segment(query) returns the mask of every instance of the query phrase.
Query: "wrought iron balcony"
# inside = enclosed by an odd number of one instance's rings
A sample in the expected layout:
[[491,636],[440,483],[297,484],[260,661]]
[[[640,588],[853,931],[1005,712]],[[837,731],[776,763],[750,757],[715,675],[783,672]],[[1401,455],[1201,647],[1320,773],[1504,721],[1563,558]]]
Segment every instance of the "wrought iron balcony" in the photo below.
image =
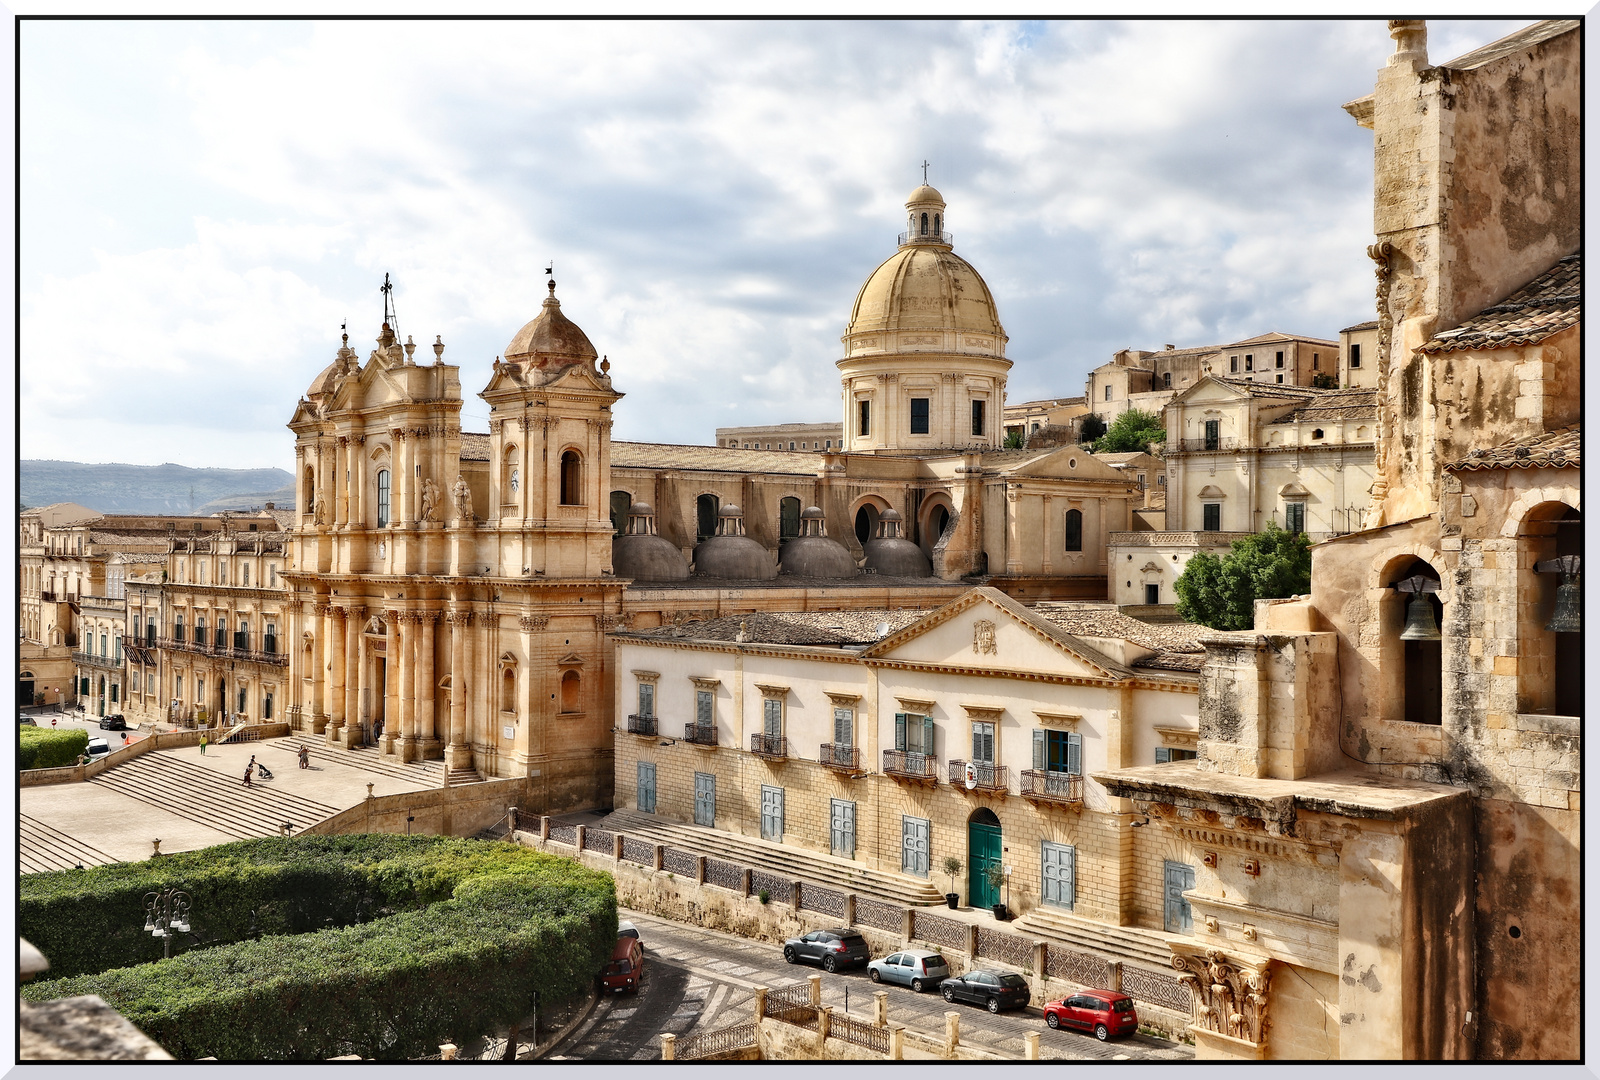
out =
[[969,774],[974,783],[971,790],[994,792],[1006,792],[1009,787],[1009,767],[985,762],[970,762],[957,759],[949,761],[949,781],[951,785],[967,789]]
[[904,246],[909,243],[948,244],[953,246],[953,234],[947,230],[937,232],[905,232],[898,234],[897,241],[898,246]]
[[851,744],[821,744],[818,762],[829,768],[854,773],[863,771],[860,759],[860,750]]
[[898,750],[884,750],[883,755],[883,773],[898,778],[930,783],[937,783],[937,757],[930,755]]
[[629,714],[627,718],[627,731],[632,734],[643,736],[655,736],[659,735],[657,719],[654,715],[645,715]]
[[1239,448],[1239,439],[1235,436],[1210,438],[1203,436],[1168,441],[1168,452],[1175,449],[1184,452],[1231,451]]
[[692,723],[686,725],[684,738],[687,742],[698,745],[714,747],[718,744],[715,725]]
[[786,737],[756,733],[751,736],[750,752],[760,756],[780,759],[788,757]]
[[1030,800],[1066,804],[1081,804],[1083,800],[1083,776],[1061,772],[1029,769],[1021,771],[1021,794]]
[[122,659],[75,650],[71,654],[74,663],[82,665],[114,670],[120,670],[123,666]]

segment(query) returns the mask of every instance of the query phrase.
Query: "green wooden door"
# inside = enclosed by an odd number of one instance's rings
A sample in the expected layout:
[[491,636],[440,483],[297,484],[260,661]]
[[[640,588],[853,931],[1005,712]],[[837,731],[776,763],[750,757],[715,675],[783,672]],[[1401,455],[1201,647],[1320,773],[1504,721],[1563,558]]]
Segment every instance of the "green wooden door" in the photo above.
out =
[[1002,856],[1001,828],[973,820],[969,825],[969,903],[975,907],[988,907],[1000,902],[999,892],[988,881],[987,873],[989,866],[1001,864]]

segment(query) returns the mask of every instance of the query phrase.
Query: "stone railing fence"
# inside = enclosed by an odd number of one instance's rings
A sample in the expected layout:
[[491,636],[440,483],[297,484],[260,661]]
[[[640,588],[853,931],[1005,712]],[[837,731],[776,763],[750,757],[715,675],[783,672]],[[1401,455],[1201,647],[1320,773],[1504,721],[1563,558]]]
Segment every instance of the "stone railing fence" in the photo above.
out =
[[[769,903],[785,905],[797,916],[802,910],[819,913],[848,925],[866,926],[898,938],[901,946],[922,941],[966,956],[970,961],[991,960],[1044,977],[1126,993],[1137,1001],[1192,1015],[1191,991],[1172,973],[1128,966],[1107,957],[935,914],[926,908],[903,906],[802,881],[786,879],[769,872],[609,830],[556,823],[547,817],[540,819],[539,838],[564,846],[681,877],[698,885],[723,889],[742,897],[753,897],[766,890]],[[684,1060],[685,1041],[678,1043],[678,1059]],[[772,994],[799,993],[804,986]]]

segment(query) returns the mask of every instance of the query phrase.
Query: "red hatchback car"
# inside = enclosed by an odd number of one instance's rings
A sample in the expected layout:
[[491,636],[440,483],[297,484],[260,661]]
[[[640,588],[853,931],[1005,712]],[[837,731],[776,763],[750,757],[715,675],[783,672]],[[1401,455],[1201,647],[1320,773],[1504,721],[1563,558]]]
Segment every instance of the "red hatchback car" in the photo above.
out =
[[1125,994],[1099,989],[1089,989],[1062,1000],[1046,1003],[1043,1008],[1046,1024],[1052,1028],[1066,1028],[1091,1032],[1101,1041],[1134,1033],[1138,1026],[1138,1017],[1133,1003]]

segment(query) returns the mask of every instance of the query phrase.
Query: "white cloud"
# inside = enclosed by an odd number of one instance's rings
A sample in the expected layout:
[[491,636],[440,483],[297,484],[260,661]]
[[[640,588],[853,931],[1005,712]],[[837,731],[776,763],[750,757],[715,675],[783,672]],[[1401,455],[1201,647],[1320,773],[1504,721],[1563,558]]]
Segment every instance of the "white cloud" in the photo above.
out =
[[[1369,312],[1370,140],[1338,107],[1367,90],[1390,45],[1381,22],[898,23],[380,22],[166,24],[130,57],[109,47],[101,24],[59,24],[23,40],[23,129],[52,133],[23,144],[23,455],[80,458],[114,432],[119,460],[286,465],[293,403],[336,348],[342,318],[363,354],[377,329],[381,275],[393,273],[402,335],[442,335],[462,373],[469,427],[493,357],[539,306],[543,265],[553,258],[565,310],[611,358],[620,390],[617,437],[708,443],[715,425],[834,417],[838,340],[859,283],[890,253],[924,156],[947,199],[958,246],[994,288],[1011,341],[1014,398],[1081,393],[1083,374],[1117,348],[1227,341],[1271,328],[1328,336]],[[1435,42],[1481,44],[1516,24],[1435,28]],[[118,147],[114,183],[95,152]]]

